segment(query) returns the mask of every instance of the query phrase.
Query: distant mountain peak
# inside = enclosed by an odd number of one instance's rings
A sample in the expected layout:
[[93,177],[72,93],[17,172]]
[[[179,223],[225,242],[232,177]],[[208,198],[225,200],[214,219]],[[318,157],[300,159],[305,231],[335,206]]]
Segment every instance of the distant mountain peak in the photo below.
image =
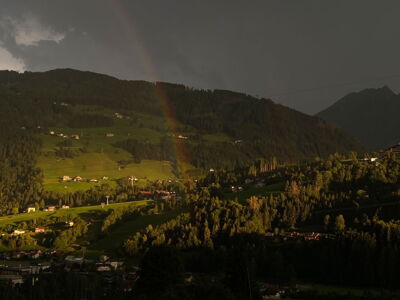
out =
[[400,134],[398,134],[398,128],[400,128],[400,120],[397,115],[400,111],[400,96],[386,85],[379,88],[370,88],[348,94],[326,109],[317,114],[317,116],[331,123],[337,124],[355,137],[362,141],[370,150],[381,150],[397,142],[400,138]]
[[380,100],[390,98],[396,96],[396,94],[386,85],[378,88],[370,88],[364,89],[358,92],[353,92],[346,95],[340,99],[335,103],[331,106],[326,109],[329,109],[338,104],[342,104],[348,102],[365,102],[369,100],[372,101]]

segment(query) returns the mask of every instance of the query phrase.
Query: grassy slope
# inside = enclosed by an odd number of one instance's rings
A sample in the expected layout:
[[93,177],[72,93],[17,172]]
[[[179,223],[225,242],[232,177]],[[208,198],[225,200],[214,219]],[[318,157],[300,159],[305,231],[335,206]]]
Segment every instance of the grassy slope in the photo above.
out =
[[134,176],[138,178],[143,178],[152,180],[157,179],[164,179],[175,178],[172,172],[171,163],[164,161],[143,161],[139,164],[128,164],[125,168],[119,169],[119,164],[104,153],[86,153],[72,159],[59,159],[53,156],[49,157],[41,156],[38,161],[38,166],[43,170],[45,179],[44,178],[45,187],[50,190],[65,191],[85,190],[97,184],[83,182],[79,183],[72,182],[68,183],[59,183],[58,179],[65,175],[72,176],[80,176],[85,179],[98,178],[105,176],[110,178],[106,181],[100,181],[99,184],[106,183],[113,185],[113,179],[129,176]]
[[[37,166],[43,170],[45,189],[62,192],[73,192],[79,190],[87,190],[97,184],[91,183],[58,183],[59,178],[65,175],[72,176],[80,176],[85,179],[98,178],[105,176],[111,180],[99,182],[101,183],[115,184],[114,180],[122,177],[131,176],[152,180],[175,179],[170,162],[145,160],[139,164],[129,163],[124,169],[119,169],[120,161],[132,161],[132,155],[123,149],[116,148],[112,144],[118,141],[130,138],[153,143],[158,143],[163,136],[169,135],[166,129],[166,123],[163,118],[149,115],[137,114],[135,121],[128,119],[114,119],[115,124],[109,128],[80,128],[56,127],[48,129],[57,133],[82,135],[80,140],[68,139],[72,142],[71,149],[85,149],[85,152],[73,158],[61,159],[55,156],[55,151],[58,143],[62,142],[64,138],[50,135],[47,130],[38,135],[43,142],[42,153],[38,160]],[[114,115],[114,111],[99,107],[81,105],[70,108],[77,113],[83,113],[87,112],[101,114],[109,117]],[[208,144],[223,141],[230,141],[227,136],[220,134],[202,136]],[[106,133],[113,133],[114,137],[106,137]]]
[[[109,254],[116,255],[120,254],[121,245],[125,240],[135,232],[144,228],[149,225],[157,226],[177,216],[181,211],[172,211],[159,214],[136,217],[126,221],[119,225],[114,227],[109,234],[94,242],[85,250],[86,257],[97,257],[104,254]],[[88,235],[83,239],[77,242],[78,245],[82,242],[87,243],[86,240],[92,234],[97,232],[103,218],[109,209],[121,206],[136,205],[147,205],[149,201],[137,201],[133,202],[117,203],[102,207],[101,205],[80,207],[61,210],[54,212],[46,212],[42,211],[33,213],[26,213],[10,216],[0,218],[0,226],[4,226],[8,224],[17,225],[18,223],[41,218],[59,217],[68,215],[73,217],[78,216],[88,221],[94,221]],[[34,249],[45,249],[37,245],[35,246],[27,246],[23,248],[27,250]],[[9,251],[8,247],[0,246],[0,251]],[[82,256],[82,249],[75,252]]]
[[[115,126],[108,128],[70,128],[66,127],[50,128],[57,133],[70,134],[80,134],[82,139],[78,140],[69,139],[72,143],[70,148],[75,149],[84,148],[85,152],[73,158],[61,159],[54,155],[54,150],[60,142],[64,140],[62,137],[52,136],[45,132],[39,135],[43,143],[42,154],[39,158],[37,164],[43,171],[45,188],[49,190],[58,191],[66,191],[71,192],[79,190],[85,190],[97,185],[92,183],[58,183],[59,178],[65,175],[72,176],[80,176],[85,179],[98,178],[105,176],[110,180],[101,182],[98,184],[106,183],[113,185],[113,180],[123,177],[132,176],[153,180],[174,178],[170,162],[158,161],[143,161],[139,164],[131,163],[121,170],[119,161],[128,161],[132,160],[132,155],[121,149],[113,147],[112,144],[120,140],[131,138],[153,142],[157,142],[164,135],[161,128],[160,132],[149,128],[153,127],[164,128],[164,121],[160,118],[142,115],[138,115],[138,121],[132,124],[130,120],[122,119],[115,119]],[[81,113],[87,110],[108,116],[113,116],[113,111],[92,106],[88,107],[82,106],[72,108],[77,112]],[[106,133],[113,133],[114,137],[106,137]]]
[[149,215],[138,217],[128,220],[112,229],[111,232],[104,237],[95,242],[89,247],[90,251],[97,252],[104,251],[107,253],[116,253],[120,248],[123,242],[130,236],[134,233],[144,228],[149,225],[155,226],[164,223],[169,220],[177,216],[182,211],[172,211],[159,214]]
[[108,209],[113,208],[120,206],[131,205],[146,205],[149,201],[135,201],[133,202],[115,203],[108,206],[103,207],[100,205],[79,207],[67,209],[61,209],[54,212],[42,211],[31,213],[24,213],[10,216],[0,217],[0,226],[4,226],[8,224],[16,225],[21,222],[27,221],[39,218],[55,217],[59,217],[69,215],[74,216],[78,216],[84,219],[86,219],[92,215],[101,212],[106,212]]

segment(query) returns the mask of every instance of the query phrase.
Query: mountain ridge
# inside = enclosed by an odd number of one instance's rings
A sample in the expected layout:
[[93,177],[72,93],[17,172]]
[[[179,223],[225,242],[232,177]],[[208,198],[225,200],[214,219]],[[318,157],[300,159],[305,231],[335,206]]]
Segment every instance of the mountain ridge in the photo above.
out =
[[400,142],[400,135],[396,133],[400,125],[400,120],[397,115],[400,110],[400,96],[392,91],[387,85],[380,88],[370,88],[348,94],[327,108],[315,115],[326,121],[339,126],[347,132],[361,141],[371,151],[381,150]]
[[[224,166],[236,166],[248,164],[259,158],[274,156],[283,161],[296,161],[313,158],[317,156],[324,157],[332,153],[362,150],[362,145],[339,129],[314,116],[310,116],[274,102],[269,99],[259,99],[243,93],[221,90],[198,90],[174,83],[121,80],[111,76],[85,71],[70,69],[57,69],[44,72],[28,72],[22,73],[0,72],[0,89],[1,105],[7,113],[3,113],[3,117],[7,118],[6,114],[14,114],[14,121],[20,126],[32,128],[38,125],[45,127],[66,127],[76,115],[72,108],[76,106],[98,106],[118,112],[125,112],[134,114],[146,114],[155,118],[164,118],[166,113],[163,105],[168,106],[177,122],[177,131],[182,134],[192,136],[190,140],[182,143],[187,145],[189,151],[196,162],[192,161],[197,167],[206,168],[220,164]],[[217,134],[226,136],[231,142],[212,142],[204,140],[203,136]],[[148,128],[157,131],[162,135],[166,135],[168,131],[165,124],[159,128]],[[161,89],[166,96],[162,106],[156,89]],[[53,103],[65,103],[70,106],[61,107]],[[140,121],[134,124],[132,119],[132,126],[139,126]],[[222,156],[224,151],[228,154],[228,158]],[[232,142],[236,140],[240,140],[239,145]],[[145,155],[142,159],[153,159]]]

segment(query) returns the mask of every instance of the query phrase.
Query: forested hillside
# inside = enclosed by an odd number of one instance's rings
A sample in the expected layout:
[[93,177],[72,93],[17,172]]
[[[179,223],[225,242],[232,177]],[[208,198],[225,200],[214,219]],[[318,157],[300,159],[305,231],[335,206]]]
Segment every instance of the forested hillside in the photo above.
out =
[[330,123],[336,124],[343,128],[347,132],[361,141],[369,150],[373,151],[385,149],[400,142],[400,135],[398,131],[400,124],[399,111],[400,113],[400,96],[396,94],[386,86],[375,89],[366,89],[357,93],[352,93],[347,95],[323,111],[316,115]]
[[[197,175],[209,169],[231,169],[251,165],[256,159],[276,157],[280,162],[295,162],[326,156],[331,153],[362,149],[359,144],[340,130],[315,117],[306,115],[264,99],[259,99],[243,94],[219,90],[196,90],[180,85],[139,81],[125,81],[94,73],[66,69],[39,73],[26,72],[22,74],[6,71],[0,72],[0,105],[1,133],[0,154],[2,159],[0,183],[1,189],[1,213],[9,213],[23,209],[29,204],[39,203],[41,199],[55,199],[61,196],[50,194],[43,195],[43,184],[49,191],[67,191],[88,190],[101,178],[109,178],[108,184],[113,185],[120,178],[134,175],[146,179],[164,179],[183,176],[177,153],[185,153],[187,171]],[[86,174],[85,183],[75,184],[73,189],[61,180],[64,175],[75,176]],[[171,128],[171,122],[176,124]]]
[[[25,247],[37,246],[61,250],[72,249],[80,244],[104,250],[102,241],[110,242],[118,241],[113,251],[141,262],[135,273],[127,267],[123,272],[137,276],[132,291],[120,288],[127,278],[116,276],[112,280],[117,284],[111,288],[100,281],[103,275],[92,270],[88,261],[80,266],[86,273],[53,268],[54,274],[97,278],[90,290],[84,281],[83,286],[90,291],[102,290],[104,299],[130,299],[134,297],[150,299],[204,299],[204,295],[212,295],[216,299],[248,299],[249,289],[254,299],[275,295],[278,290],[291,299],[398,299],[399,272],[400,268],[399,251],[400,224],[398,219],[400,187],[400,161],[398,156],[388,153],[377,160],[359,158],[353,153],[347,156],[331,155],[328,159],[295,166],[280,166],[273,160],[258,161],[248,167],[230,171],[214,171],[199,180],[182,183],[154,183],[149,189],[174,191],[183,197],[115,204],[103,208],[99,206],[53,212],[41,212],[19,216],[2,218],[0,246],[17,251]],[[21,295],[40,294],[44,286],[50,286],[47,291],[53,295],[66,283],[62,278],[43,273],[34,287],[0,285],[0,291],[12,291]],[[139,191],[126,180],[119,182],[118,188],[107,191],[123,202]],[[79,205],[82,201],[89,203],[102,196],[91,192],[62,199],[62,203]],[[118,237],[126,223],[131,233],[122,240]],[[47,228],[46,232],[38,234],[32,232],[38,224]],[[79,296],[87,291],[76,289],[75,281],[67,281]],[[241,190],[249,192],[251,196],[239,201]],[[17,228],[26,230],[26,234],[16,235],[11,233]],[[319,291],[313,284],[325,284],[327,291]],[[73,227],[62,226],[67,220],[75,222]]]
[[[0,94],[2,106],[2,113],[13,114],[16,120],[21,126],[32,127],[39,125],[47,127],[75,127],[112,126],[112,122],[103,116],[93,116],[89,119],[72,112],[68,106],[55,105],[54,103],[64,103],[70,105],[94,105],[122,112],[134,112],[163,117],[166,116],[175,118],[178,123],[176,130],[183,134],[190,134],[194,136],[188,150],[193,158],[191,162],[201,167],[208,167],[215,164],[218,160],[208,163],[209,152],[222,157],[218,150],[224,148],[229,154],[229,161],[221,160],[225,166],[245,165],[260,157],[275,156],[283,160],[301,160],[351,150],[360,150],[360,145],[341,131],[314,117],[309,116],[280,105],[274,104],[271,100],[259,99],[243,94],[220,90],[195,90],[179,85],[164,83],[154,83],[139,81],[125,81],[98,74],[67,69],[38,73],[29,73],[19,74],[11,72],[2,72],[0,79]],[[230,143],[219,141],[210,144],[202,141],[202,135],[216,133],[222,134],[230,138]],[[198,157],[204,157],[199,162]],[[160,93],[165,96],[159,98]]]

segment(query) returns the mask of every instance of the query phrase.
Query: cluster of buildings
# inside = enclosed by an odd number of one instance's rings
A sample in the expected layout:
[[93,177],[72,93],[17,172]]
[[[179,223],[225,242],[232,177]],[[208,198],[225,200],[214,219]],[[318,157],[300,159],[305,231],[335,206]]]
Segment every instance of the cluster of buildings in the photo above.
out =
[[91,273],[95,273],[102,277],[103,284],[111,286],[114,282],[119,282],[122,289],[126,292],[131,291],[134,287],[135,283],[139,277],[139,268],[133,268],[133,270],[128,271],[125,267],[125,262],[122,260],[114,260],[104,256],[97,260],[86,259],[82,257],[78,257],[70,255],[65,257],[64,261],[55,264],[55,268],[61,268],[68,272],[71,272],[85,276]]
[[[24,251],[4,253],[0,253],[0,259],[6,260],[17,259],[35,259],[30,263],[12,264],[0,263],[0,282],[8,282],[14,285],[22,284],[26,281],[32,281],[32,284],[42,276],[56,273],[62,271],[74,273],[82,277],[97,274],[102,281],[105,288],[115,288],[116,286],[124,292],[129,292],[135,289],[136,283],[140,277],[140,268],[136,267],[127,267],[124,260],[118,259],[113,259],[103,256],[96,260],[86,258],[79,256],[69,255],[65,256],[61,253],[54,251],[42,252],[39,250],[29,252]],[[216,278],[207,274],[186,272],[184,275],[184,281],[186,285],[202,285],[206,280],[215,281]],[[275,284],[263,283],[260,287],[260,291],[263,296],[274,296],[278,298],[282,295],[287,287]],[[40,255],[36,258],[36,254]],[[41,258],[44,260],[37,260]]]
[[[28,233],[28,231],[23,229],[16,229],[10,234],[14,236],[22,235]],[[35,233],[44,233],[49,231],[48,229],[42,226],[38,226],[33,229],[34,234]],[[74,222],[72,221],[66,221],[65,223],[65,227],[70,228],[74,226]],[[1,235],[5,235],[4,233]]]
[[[52,212],[56,211],[58,208],[57,206],[51,205],[43,209],[43,211],[47,211]],[[28,213],[33,213],[37,211],[37,208],[34,206],[29,206],[26,211]],[[63,205],[59,208],[62,209],[68,209],[71,208],[67,205]]]
[[[17,251],[0,253],[0,257],[4,262],[2,265],[0,262],[0,281],[10,282],[14,285],[21,284],[31,276],[35,274],[38,278],[41,274],[50,274],[58,271],[62,269],[68,272],[73,272],[84,275],[95,272],[102,276],[105,282],[110,284],[113,283],[122,272],[123,280],[127,279],[132,284],[124,284],[131,288],[138,277],[136,272],[124,273],[122,269],[124,262],[120,260],[110,260],[109,258],[97,260],[91,260],[80,257],[69,255],[63,258],[62,254],[55,251],[47,251],[33,250],[31,251]],[[35,260],[30,263],[8,265],[5,261],[18,259],[23,260]]]
[[379,152],[377,157],[368,157],[358,160],[373,163],[375,163],[375,165],[379,165],[379,160],[381,160],[383,156],[387,153],[391,153],[397,156],[399,156],[400,154],[400,143],[399,143]]
[[[27,233],[27,231],[22,229],[16,229],[10,234],[14,236],[22,235],[26,233]],[[36,226],[33,232],[38,233],[43,233],[47,231],[47,229],[46,228],[42,226],[38,226],[37,228]],[[4,234],[5,233],[1,234],[4,235]]]
[[[37,280],[43,274],[51,274],[62,270],[68,272],[74,273],[81,276],[87,276],[91,274],[97,274],[101,279],[105,287],[115,288],[116,285],[125,292],[129,292],[134,290],[136,283],[140,276],[140,268],[136,267],[127,267],[124,261],[120,259],[111,259],[104,256],[97,260],[87,259],[83,257],[70,255],[64,256],[59,253],[48,252],[49,261],[40,262],[36,260],[30,264],[10,265],[0,264],[0,281],[6,281],[15,285],[24,283],[27,280],[32,280],[32,276]],[[184,278],[185,284],[195,285],[207,279],[214,280],[206,274],[196,273],[185,273]],[[7,257],[12,257],[16,259],[14,254],[8,252]]]
[[295,240],[312,241],[316,241],[321,239],[322,237],[321,233],[315,232],[290,232],[282,234],[275,234],[271,232],[268,232],[263,235],[268,239],[277,240]]
[[15,260],[25,260],[23,261],[29,260],[48,259],[56,255],[56,251],[54,250],[44,250],[46,251],[38,250],[23,250],[19,251],[5,252],[0,252],[0,260],[4,261]]
[[50,269],[51,265],[50,263],[38,263],[40,264],[30,265],[0,265],[0,282],[9,282],[14,285],[24,283],[24,282],[28,276],[34,275],[45,274],[43,273],[49,274],[51,273]]
[[[45,233],[53,230],[47,228],[43,226],[36,226],[33,230],[19,229],[13,229],[15,230],[11,233],[9,233],[13,236],[17,236],[22,235],[29,233]],[[75,227],[73,226],[75,225],[73,221],[65,221],[64,226],[67,228]],[[3,236],[7,234],[5,233],[0,234]],[[89,221],[88,225],[92,224]],[[1,255],[1,251],[0,253]]]
[[[63,133],[57,133],[54,131],[49,131],[49,135],[54,136],[55,136],[63,138],[69,138],[77,140],[80,140],[81,136],[80,134],[72,134],[68,135]],[[104,134],[106,135],[104,136],[109,137],[114,137],[115,134],[111,132],[108,132]]]
[[233,192],[238,192],[243,191],[243,187],[241,186],[236,186],[232,185],[230,188],[230,191]]
[[186,140],[190,138],[188,136],[184,136],[180,134],[176,137],[179,139],[183,139]]
[[175,135],[176,134],[172,134],[172,138],[173,137],[180,139],[187,140],[190,138],[187,136],[185,136],[181,134]]
[[145,200],[149,199],[158,200],[170,200],[176,197],[176,193],[174,192],[167,191],[163,190],[156,190],[154,191],[139,191],[137,195],[138,200]]
[[[71,177],[67,175],[64,175],[61,179],[62,182],[81,182],[85,181],[85,179],[80,176],[77,176]],[[97,183],[102,180],[108,180],[108,177],[104,176],[99,179],[98,178],[86,179],[86,183],[87,182],[93,183]]]
[[72,134],[68,135],[63,133],[57,133],[54,131],[49,131],[49,133],[50,135],[64,138],[70,138],[74,139],[79,140],[81,136],[78,134]]
[[103,256],[98,260],[92,260],[86,259],[82,257],[78,257],[71,255],[67,255],[64,260],[64,269],[67,271],[82,271],[89,266],[91,270],[98,272],[110,272],[120,270],[124,266],[124,262],[121,260],[110,260],[107,256]]
[[[246,186],[250,186],[258,188],[264,187],[266,185],[264,181],[263,180],[259,180],[257,181],[247,178],[246,180],[245,178],[244,185]],[[244,190],[244,187],[240,185],[232,185],[230,186],[229,186],[228,190],[225,191],[228,192],[234,192],[232,193],[240,192]]]
[[120,113],[116,112],[115,111],[114,116],[115,118],[120,119],[130,119],[130,117],[128,116],[126,116]]

